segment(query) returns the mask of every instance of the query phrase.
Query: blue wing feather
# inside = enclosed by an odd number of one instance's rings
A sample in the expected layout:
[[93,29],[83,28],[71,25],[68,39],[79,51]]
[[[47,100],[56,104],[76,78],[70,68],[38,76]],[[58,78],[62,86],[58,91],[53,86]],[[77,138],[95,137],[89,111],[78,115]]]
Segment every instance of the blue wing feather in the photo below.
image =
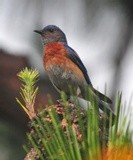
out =
[[85,67],[77,53],[70,47],[66,45],[65,46],[65,47],[67,51],[69,57],[80,69],[84,75],[85,78],[88,84],[88,85],[92,86],[90,79],[87,73],[87,71]]
[[66,45],[64,45],[67,51],[68,55],[68,56],[80,69],[84,75],[85,78],[88,84],[96,95],[102,100],[106,102],[111,104],[112,103],[111,99],[106,96],[100,92],[94,89],[90,80],[89,75],[88,77],[87,71],[85,67],[77,53],[70,47]]

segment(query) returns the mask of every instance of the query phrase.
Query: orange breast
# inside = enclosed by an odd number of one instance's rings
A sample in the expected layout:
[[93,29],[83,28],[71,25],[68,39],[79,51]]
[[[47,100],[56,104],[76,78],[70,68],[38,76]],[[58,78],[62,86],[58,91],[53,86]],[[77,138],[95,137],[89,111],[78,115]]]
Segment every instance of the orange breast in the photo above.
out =
[[44,60],[44,66],[46,71],[49,70],[49,66],[52,65],[61,65],[66,70],[72,72],[78,76],[78,78],[83,79],[84,79],[84,76],[82,72],[78,66],[67,56],[67,52],[64,47],[63,44],[55,42],[53,43],[51,43],[46,46],[45,45],[44,52],[44,57],[43,62]]

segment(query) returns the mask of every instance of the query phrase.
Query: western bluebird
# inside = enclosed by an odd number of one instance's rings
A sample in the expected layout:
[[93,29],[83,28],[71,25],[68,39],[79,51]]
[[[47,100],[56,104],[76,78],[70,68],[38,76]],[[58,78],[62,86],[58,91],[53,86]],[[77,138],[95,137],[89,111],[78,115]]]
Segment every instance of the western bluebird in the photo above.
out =
[[[58,27],[54,25],[48,25],[41,30],[37,30],[33,31],[36,32],[41,35],[43,43],[44,51],[44,66],[47,73],[50,79],[50,80],[58,92],[63,91],[69,96],[71,95],[70,87],[74,90],[74,94],[77,96],[81,96],[82,98],[86,99],[86,93],[88,87],[90,93],[94,98],[97,102],[101,110],[102,109],[103,111],[105,104],[104,106],[104,102],[111,104],[112,102],[109,98],[93,88],[92,84],[88,75],[85,67],[77,53],[70,47],[68,45],[66,37],[63,31]],[[111,109],[112,108],[109,109],[107,104],[106,104],[108,112],[109,114]]]

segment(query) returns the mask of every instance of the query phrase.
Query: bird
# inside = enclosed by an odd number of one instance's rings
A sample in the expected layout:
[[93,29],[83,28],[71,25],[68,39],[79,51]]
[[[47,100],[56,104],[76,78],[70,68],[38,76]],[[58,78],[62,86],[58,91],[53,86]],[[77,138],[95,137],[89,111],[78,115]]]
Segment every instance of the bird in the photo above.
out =
[[112,100],[108,97],[100,92],[94,88],[88,75],[87,70],[85,66],[76,51],[69,46],[67,40],[65,33],[57,26],[53,25],[49,25],[42,28],[44,29],[39,30],[35,30],[33,31],[37,33],[42,36],[41,37],[43,45],[43,53],[44,51],[43,61],[45,70],[48,75],[49,78],[56,90],[60,93],[64,91],[68,97],[72,94],[76,96],[78,96],[86,100],[88,100],[86,96],[87,96],[86,92],[89,91],[89,93],[94,99],[97,103],[99,108],[102,110],[107,109],[107,114],[111,114],[109,113],[114,111],[111,108]]

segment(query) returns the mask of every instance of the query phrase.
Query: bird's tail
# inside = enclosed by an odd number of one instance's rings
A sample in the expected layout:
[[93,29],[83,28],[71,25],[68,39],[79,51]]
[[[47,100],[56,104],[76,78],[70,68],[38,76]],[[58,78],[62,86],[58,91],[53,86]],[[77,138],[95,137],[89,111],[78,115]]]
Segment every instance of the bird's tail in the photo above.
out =
[[[110,118],[111,112],[112,114],[115,118],[115,114],[114,111],[113,111],[111,106],[112,106],[111,100],[106,96],[99,92],[94,89],[93,89],[90,87],[89,86],[86,92],[88,94],[84,95],[84,97],[86,100],[91,102],[92,103],[94,102],[98,108],[100,108],[103,112],[107,112],[106,113]],[[101,96],[102,94],[102,98],[101,100]],[[100,93],[100,97],[99,95]],[[86,99],[85,97],[86,95]]]

